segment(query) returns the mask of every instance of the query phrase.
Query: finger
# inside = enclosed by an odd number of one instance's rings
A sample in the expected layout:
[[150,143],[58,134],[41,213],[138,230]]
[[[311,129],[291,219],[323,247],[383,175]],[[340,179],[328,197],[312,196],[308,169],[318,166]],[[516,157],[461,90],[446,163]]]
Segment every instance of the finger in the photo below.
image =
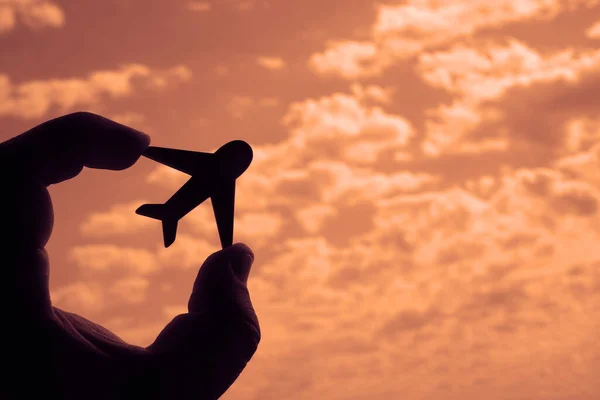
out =
[[147,135],[95,114],[78,112],[54,119],[37,126],[29,131],[0,144],[0,173],[4,181],[5,194],[0,201],[0,209],[11,217],[11,224],[4,224],[0,231],[3,237],[12,238],[10,245],[30,249],[44,246],[49,238],[53,222],[53,213],[50,198],[44,186],[59,182],[76,176],[84,166],[114,170],[124,169],[132,165],[149,145],[150,140]]
[[247,288],[247,282],[254,259],[254,255],[251,249],[244,244],[239,243],[212,254],[207,259],[201,268],[194,283],[192,292],[188,304],[188,311],[200,313],[210,310],[217,310],[225,306],[249,308],[249,311],[253,311]]
[[93,113],[79,112],[53,119],[35,127],[27,132],[0,144],[0,160],[5,168],[9,167],[15,173],[32,175],[46,185],[57,183],[72,178],[81,172],[84,166],[112,170],[121,170],[129,167],[137,161],[150,142],[150,136]]
[[117,170],[132,166],[150,142],[146,135],[94,114],[86,113],[75,113],[46,122],[25,133],[0,144],[0,178],[3,183],[3,192],[0,198],[0,211],[3,215],[0,227],[0,250],[3,258],[0,278],[5,286],[0,293],[0,299],[10,306],[15,315],[47,313],[51,307],[48,289],[48,263],[47,254],[43,249],[49,238],[53,224],[53,211],[50,197],[46,186],[76,176],[84,166]]
[[171,321],[148,349],[155,357],[155,368],[160,377],[160,387],[154,388],[160,393],[168,394],[173,398],[183,398],[199,392],[209,394],[206,399],[218,399],[238,377],[255,352],[260,341],[260,330],[257,318],[251,303],[246,283],[254,257],[251,250],[247,246],[238,243],[210,256],[201,267],[188,304],[189,313],[180,315]]

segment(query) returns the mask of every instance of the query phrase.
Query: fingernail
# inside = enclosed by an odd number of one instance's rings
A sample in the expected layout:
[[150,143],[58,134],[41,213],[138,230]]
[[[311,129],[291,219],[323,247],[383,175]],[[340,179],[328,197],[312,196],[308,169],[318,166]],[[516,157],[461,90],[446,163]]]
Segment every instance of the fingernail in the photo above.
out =
[[149,141],[151,140],[151,136],[148,134],[144,132],[138,130],[137,132],[138,132],[145,138]]
[[105,120],[106,124],[116,126],[118,129],[132,132],[138,136],[142,141],[146,147],[150,144],[151,140],[151,139],[150,135],[146,134],[146,133],[127,125],[123,124],[119,122],[115,121],[103,117],[99,117]]
[[151,142],[151,136],[141,131],[137,130],[134,129],[134,131],[140,135],[142,139],[145,143],[146,148],[147,147],[149,146]]
[[231,261],[232,269],[237,278],[241,280],[242,282],[247,283],[251,268],[254,260],[253,256],[247,253],[238,253]]

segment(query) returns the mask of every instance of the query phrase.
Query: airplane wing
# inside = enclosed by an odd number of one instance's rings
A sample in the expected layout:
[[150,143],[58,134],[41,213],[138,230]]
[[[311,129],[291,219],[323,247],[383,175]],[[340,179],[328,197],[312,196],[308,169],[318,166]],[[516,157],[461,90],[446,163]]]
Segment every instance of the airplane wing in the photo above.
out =
[[212,168],[214,154],[210,153],[198,152],[153,146],[149,146],[143,154],[146,157],[160,163],[190,175],[195,171],[199,170]]
[[223,249],[233,244],[234,213],[235,197],[235,190],[236,180],[230,180],[221,183],[218,187],[214,189],[211,195],[211,201],[213,209],[221,243]]

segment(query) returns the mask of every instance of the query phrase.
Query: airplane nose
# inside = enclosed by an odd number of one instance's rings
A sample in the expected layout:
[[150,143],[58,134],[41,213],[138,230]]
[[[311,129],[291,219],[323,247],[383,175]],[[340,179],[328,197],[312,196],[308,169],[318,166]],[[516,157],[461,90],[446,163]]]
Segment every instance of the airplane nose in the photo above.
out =
[[227,171],[227,175],[231,175],[234,180],[241,175],[249,166],[253,158],[253,151],[249,144],[241,140],[234,140],[224,145],[215,152],[215,157],[216,155],[223,171]]

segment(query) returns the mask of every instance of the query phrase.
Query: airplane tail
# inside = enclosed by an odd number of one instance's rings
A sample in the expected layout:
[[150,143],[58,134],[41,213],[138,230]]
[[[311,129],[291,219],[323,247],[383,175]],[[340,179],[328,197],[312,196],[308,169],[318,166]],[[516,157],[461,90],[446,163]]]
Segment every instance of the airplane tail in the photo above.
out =
[[165,247],[168,247],[175,241],[178,221],[177,219],[169,218],[166,208],[164,204],[145,204],[136,209],[136,214],[159,220],[162,222],[164,243]]

